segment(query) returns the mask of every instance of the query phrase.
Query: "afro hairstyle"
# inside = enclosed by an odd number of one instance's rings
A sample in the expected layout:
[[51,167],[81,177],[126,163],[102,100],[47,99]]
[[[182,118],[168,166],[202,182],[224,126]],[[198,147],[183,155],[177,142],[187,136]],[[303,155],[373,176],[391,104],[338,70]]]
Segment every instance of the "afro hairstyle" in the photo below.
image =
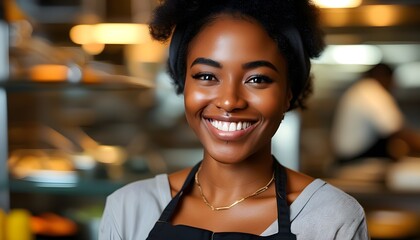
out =
[[[324,34],[319,25],[318,16],[318,8],[312,4],[310,0],[189,0],[162,0],[159,6],[155,9],[149,25],[150,33],[154,39],[164,42],[172,38],[168,62],[168,72],[172,79],[178,94],[183,94],[186,74],[186,61],[189,43],[200,31],[204,27],[210,23],[221,14],[229,14],[236,16],[253,19],[260,23],[270,36],[277,44],[279,49],[285,57],[287,64],[288,84],[293,92],[289,110],[296,108],[305,108],[305,101],[312,91],[312,76],[310,76],[310,59],[318,57],[325,47]],[[285,29],[293,29],[297,36],[301,51],[297,51],[295,47],[296,37],[288,39]],[[175,45],[173,43],[177,32],[182,32]]]

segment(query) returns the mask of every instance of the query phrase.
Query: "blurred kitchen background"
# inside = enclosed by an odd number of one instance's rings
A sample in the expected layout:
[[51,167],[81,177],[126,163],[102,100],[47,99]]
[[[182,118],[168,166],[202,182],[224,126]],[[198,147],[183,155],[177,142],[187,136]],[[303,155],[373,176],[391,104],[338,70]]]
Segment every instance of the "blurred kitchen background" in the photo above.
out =
[[[1,0],[0,5],[0,239],[95,239],[98,225],[107,195],[128,182],[193,165],[201,159],[200,144],[186,124],[183,114],[182,97],[175,95],[165,69],[167,46],[150,40],[146,24],[158,0]],[[367,0],[359,1],[319,0],[322,20],[328,46],[322,56],[312,64],[315,78],[314,93],[305,111],[288,113],[273,142],[273,151],[280,161],[289,167],[326,180],[357,198],[365,208],[372,239],[420,239],[420,156],[403,156],[397,161],[370,159],[363,164],[343,169],[336,169],[331,144],[331,126],[338,99],[348,87],[358,79],[363,72],[382,61],[394,67],[397,81],[396,99],[412,129],[420,131],[420,0]]]

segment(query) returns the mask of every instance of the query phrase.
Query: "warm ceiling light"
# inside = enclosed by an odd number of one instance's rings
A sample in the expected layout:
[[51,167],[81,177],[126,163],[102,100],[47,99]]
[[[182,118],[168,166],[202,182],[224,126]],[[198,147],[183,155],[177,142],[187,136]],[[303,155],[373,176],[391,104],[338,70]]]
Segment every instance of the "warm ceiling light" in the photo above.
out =
[[101,53],[105,48],[105,45],[101,43],[87,43],[89,44],[84,44],[82,45],[82,49],[87,53],[91,55],[97,55]]
[[143,24],[119,24],[117,23],[107,24],[98,24],[95,26],[94,33],[95,39],[98,43],[111,44],[137,44],[146,42],[151,40],[149,33],[149,29],[147,25]]
[[376,64],[380,62],[382,58],[382,54],[379,48],[375,46],[369,45],[345,45],[339,46],[335,45],[337,46],[332,46],[332,56],[335,61],[339,64],[358,64],[371,65]]
[[353,16],[351,16],[345,12],[342,12],[338,14],[324,14],[322,18],[323,24],[324,24],[331,27],[339,27],[346,26],[350,21],[352,17]]
[[373,5],[371,6],[367,6],[363,8],[364,12],[364,16],[366,23],[372,26],[382,27],[385,26],[390,26],[395,24],[398,20],[398,13],[395,8],[394,6],[380,5]]
[[322,8],[352,8],[357,7],[361,5],[362,0],[314,0],[314,3],[318,6]]
[[105,44],[137,44],[146,42],[151,41],[148,26],[145,24],[114,23],[113,23],[101,23],[103,24],[89,25],[78,25],[73,27],[70,31],[70,37],[72,41],[76,43],[81,45],[86,44],[98,43]]
[[68,67],[64,65],[48,64],[40,64],[42,65],[38,65],[34,66],[29,69],[29,73],[31,80],[35,81],[44,82],[58,82],[65,81],[68,77],[69,72],[69,68]]
[[73,27],[72,27],[70,31],[70,37],[73,42],[80,45],[94,43],[94,37],[92,33],[93,33],[94,25],[78,25]]
[[313,62],[320,64],[333,64],[356,65],[373,65],[381,62],[382,58],[382,54],[381,50],[377,47],[373,45],[329,45],[319,59],[318,59]]
[[150,42],[142,44],[131,45],[127,46],[125,53],[127,58],[131,61],[136,62],[161,62],[164,58],[167,46],[157,41],[150,41]]

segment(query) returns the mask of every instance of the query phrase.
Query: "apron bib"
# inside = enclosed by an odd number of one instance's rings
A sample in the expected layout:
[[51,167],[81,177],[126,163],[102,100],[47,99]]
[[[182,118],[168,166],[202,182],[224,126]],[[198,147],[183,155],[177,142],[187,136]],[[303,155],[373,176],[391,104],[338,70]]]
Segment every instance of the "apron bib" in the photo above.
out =
[[194,166],[183,185],[181,189],[177,194],[170,202],[164,210],[159,219],[149,234],[147,240],[259,240],[296,240],[296,236],[290,231],[290,221],[289,208],[286,201],[286,172],[283,166],[281,165],[274,159],[275,182],[278,218],[278,233],[268,236],[261,236],[247,233],[233,232],[213,232],[208,230],[182,225],[172,225],[170,220],[184,192],[185,191],[194,184],[194,176],[200,166],[201,162]]

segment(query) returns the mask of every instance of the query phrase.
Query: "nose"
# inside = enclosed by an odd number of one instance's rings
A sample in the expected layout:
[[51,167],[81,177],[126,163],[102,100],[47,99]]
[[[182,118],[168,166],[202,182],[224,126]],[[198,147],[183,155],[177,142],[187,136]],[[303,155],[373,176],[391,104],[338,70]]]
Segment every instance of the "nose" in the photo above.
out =
[[238,86],[234,84],[227,83],[221,85],[217,94],[218,96],[216,102],[216,106],[221,109],[225,110],[227,112],[232,112],[236,110],[244,109],[247,107],[247,103],[246,99],[244,95],[244,91],[241,86]]

